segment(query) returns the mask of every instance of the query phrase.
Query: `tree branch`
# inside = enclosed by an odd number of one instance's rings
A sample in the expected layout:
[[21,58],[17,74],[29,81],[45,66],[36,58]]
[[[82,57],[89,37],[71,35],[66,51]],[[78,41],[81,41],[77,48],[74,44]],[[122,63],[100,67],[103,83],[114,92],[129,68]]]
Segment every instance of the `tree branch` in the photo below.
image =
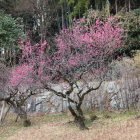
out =
[[99,89],[103,81],[102,80],[96,88],[93,88],[93,87],[89,89],[84,93],[83,93],[81,97],[83,101],[85,95],[91,92],[91,91]]

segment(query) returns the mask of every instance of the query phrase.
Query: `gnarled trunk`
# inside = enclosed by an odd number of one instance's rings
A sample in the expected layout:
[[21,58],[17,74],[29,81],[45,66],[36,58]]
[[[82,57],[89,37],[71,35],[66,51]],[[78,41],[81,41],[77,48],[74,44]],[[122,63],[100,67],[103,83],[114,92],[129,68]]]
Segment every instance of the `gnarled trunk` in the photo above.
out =
[[[72,115],[73,115],[74,119],[74,120],[78,125],[81,131],[82,130],[87,130],[88,129],[85,125],[85,117],[83,115],[82,111],[80,107],[76,108],[77,109],[77,113],[75,112],[73,108],[69,105],[69,107],[68,108]],[[77,115],[78,114],[80,115]]]
[[82,130],[88,130],[88,127],[85,126],[85,120],[84,116],[77,116],[76,118],[75,116],[75,121],[78,125],[81,131]]
[[31,125],[31,123],[29,119],[28,118],[26,111],[22,108],[21,104],[19,104],[19,103],[12,100],[11,101],[9,97],[8,99],[7,97],[6,102],[12,106],[13,106],[13,107],[18,115],[18,117],[19,115],[22,120],[23,118],[23,123],[24,127],[27,127]]
[[22,120],[23,118],[23,123],[24,127],[27,127],[31,125],[31,123],[27,115],[26,111],[24,111],[24,110],[21,106],[17,106],[16,109],[17,114],[19,115]]

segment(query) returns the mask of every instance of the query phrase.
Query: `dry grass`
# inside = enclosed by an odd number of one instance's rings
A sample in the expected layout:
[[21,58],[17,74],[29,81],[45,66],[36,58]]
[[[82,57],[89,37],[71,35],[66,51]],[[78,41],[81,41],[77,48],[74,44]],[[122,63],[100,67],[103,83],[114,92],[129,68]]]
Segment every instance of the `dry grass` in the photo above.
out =
[[10,123],[10,122],[15,116],[10,117],[11,115],[7,116],[10,118],[7,118],[5,123],[2,127],[1,125],[0,134],[0,140],[86,140],[135,140],[139,140],[140,138],[140,121],[139,117],[135,118],[134,116],[120,116],[118,117],[105,119],[101,118],[97,120],[96,120],[90,125],[89,130],[81,131],[74,125],[73,125],[67,122],[72,121],[72,117],[66,115],[60,114],[55,114],[57,115],[52,115],[40,116],[34,115],[30,116],[31,119],[33,123],[31,127],[27,127],[27,128],[21,126],[22,124],[20,119],[16,125],[14,122]]
[[124,58],[123,60],[124,62],[128,62],[132,64],[134,67],[135,65],[135,69],[136,67],[139,75],[140,75],[140,50],[137,50],[136,52],[136,56],[135,54],[134,58]]
[[134,62],[136,66],[140,66],[140,50],[137,50],[137,53],[135,57],[134,58]]

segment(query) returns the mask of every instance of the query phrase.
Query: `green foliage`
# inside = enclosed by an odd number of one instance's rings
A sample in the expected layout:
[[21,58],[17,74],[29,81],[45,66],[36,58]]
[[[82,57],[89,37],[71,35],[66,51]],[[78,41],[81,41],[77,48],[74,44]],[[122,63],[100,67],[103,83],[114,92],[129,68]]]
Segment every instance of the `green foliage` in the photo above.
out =
[[[84,15],[82,14],[87,10],[90,3],[90,0],[77,0],[74,6],[74,8],[73,12],[71,12],[69,16],[71,17],[69,18],[71,18],[78,15],[80,18],[80,15]],[[70,0],[69,3],[69,5],[74,4],[73,1],[74,0]]]
[[122,22],[122,25],[125,30],[125,32],[126,40],[124,40],[125,44],[125,48],[124,46],[123,50],[120,50],[120,53],[125,52],[126,55],[133,56],[135,53],[134,49],[135,50],[136,50],[140,49],[140,40],[139,42],[140,38],[140,9],[137,9],[133,10],[129,12],[121,13],[115,16],[118,18],[119,16],[119,18]]
[[18,41],[21,37],[24,34],[22,30],[22,26],[18,24],[19,19],[15,19],[11,17],[13,16],[4,14],[4,12],[2,11],[0,11],[0,43],[3,48],[8,49],[11,47],[17,48],[16,41]]
[[66,0],[59,0],[59,4],[66,2]]
[[69,15],[68,15],[71,20],[73,17],[81,17],[85,12],[88,8],[91,0],[60,0],[59,2],[60,4],[65,3],[70,7],[71,11]]
[[85,14],[87,10],[91,7],[94,9],[99,10],[103,10],[105,8],[106,4],[106,0],[98,0],[94,1],[90,0],[59,0],[59,2],[60,4],[65,3],[71,7],[71,9],[70,7],[71,11],[69,15],[70,18],[78,17],[78,18],[83,16],[84,12]]

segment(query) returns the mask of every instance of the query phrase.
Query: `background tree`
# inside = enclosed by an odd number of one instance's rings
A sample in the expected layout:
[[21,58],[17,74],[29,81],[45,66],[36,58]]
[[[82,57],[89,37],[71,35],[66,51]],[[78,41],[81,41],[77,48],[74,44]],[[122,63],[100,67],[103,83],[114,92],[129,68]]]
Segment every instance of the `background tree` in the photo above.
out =
[[[96,15],[101,18],[105,15],[107,15],[106,13],[108,10],[108,14],[117,14],[117,13],[130,11],[134,9],[139,8],[140,4],[138,0],[128,0],[124,1],[118,0],[97,0],[93,1],[89,0],[74,0],[76,1],[70,0],[46,0],[48,1],[42,0],[37,0],[39,1],[33,0],[4,0],[0,1],[0,8],[5,10],[5,13],[11,13],[13,17],[21,17],[22,19],[20,23],[20,24],[24,25],[24,32],[28,33],[30,37],[34,41],[31,43],[36,43],[40,41],[42,42],[46,39],[49,44],[47,49],[46,47],[46,51],[47,53],[50,47],[54,49],[55,51],[55,46],[54,39],[55,33],[59,33],[61,29],[67,28],[72,25],[72,20],[74,17],[79,18],[83,17],[83,13],[87,13],[88,9],[93,9],[95,13],[95,16],[97,12],[100,14]],[[107,3],[109,3],[108,7],[107,9]]]
[[119,13],[113,17],[118,18],[123,22],[121,23],[123,28],[124,28],[125,32],[126,40],[124,40],[125,46],[123,49],[119,50],[118,54],[119,52],[122,56],[124,54],[128,56],[133,57],[135,54],[137,49],[138,50],[139,50],[140,42],[139,43],[140,35],[139,37],[140,31],[140,9],[137,9],[133,10],[131,12]]
[[0,55],[1,59],[2,59],[7,63],[10,65],[11,65],[15,64],[17,59],[16,58],[16,54],[18,53],[18,49],[17,42],[20,38],[24,37],[23,30],[22,26],[18,24],[18,19],[15,20],[15,19],[10,16],[12,15],[7,15],[2,11],[0,11],[0,30],[1,28],[0,33]]

